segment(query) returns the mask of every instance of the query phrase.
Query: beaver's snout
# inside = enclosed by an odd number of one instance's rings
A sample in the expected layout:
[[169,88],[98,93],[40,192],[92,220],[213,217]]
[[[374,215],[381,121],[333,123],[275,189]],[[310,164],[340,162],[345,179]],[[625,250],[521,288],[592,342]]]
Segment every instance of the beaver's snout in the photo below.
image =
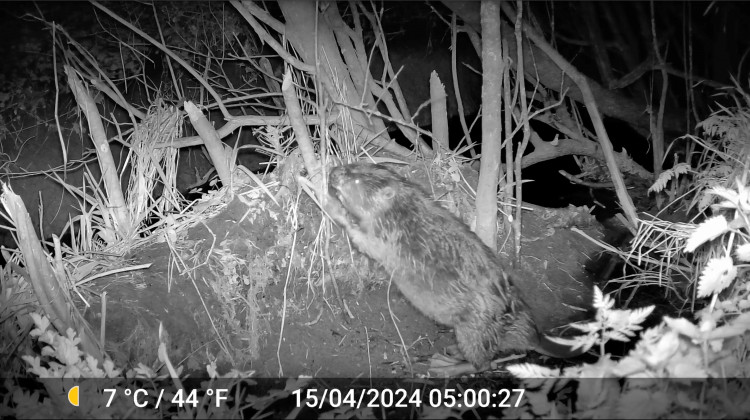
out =
[[340,193],[337,187],[332,184],[329,184],[328,189],[328,194],[329,196],[337,199],[340,200]]

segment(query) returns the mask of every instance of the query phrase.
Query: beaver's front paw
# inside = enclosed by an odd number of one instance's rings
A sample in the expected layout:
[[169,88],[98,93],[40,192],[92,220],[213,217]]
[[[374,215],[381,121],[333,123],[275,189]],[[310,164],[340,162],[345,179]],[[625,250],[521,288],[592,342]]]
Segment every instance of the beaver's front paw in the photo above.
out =
[[330,193],[324,194],[322,198],[322,205],[325,212],[332,220],[336,224],[346,229],[351,225],[350,217],[348,213],[336,196]]

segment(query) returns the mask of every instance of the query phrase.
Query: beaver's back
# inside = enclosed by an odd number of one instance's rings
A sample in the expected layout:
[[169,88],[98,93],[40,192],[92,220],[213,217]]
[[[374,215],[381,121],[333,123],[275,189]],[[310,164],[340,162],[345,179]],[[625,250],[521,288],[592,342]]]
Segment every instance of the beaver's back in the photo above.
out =
[[527,308],[507,278],[507,272],[493,252],[459,219],[429,198],[422,189],[382,165],[355,164],[336,167],[330,172],[328,212],[337,223],[345,228],[355,246],[385,267],[402,293],[420,310],[440,323],[455,327],[460,347],[469,361],[476,364],[494,355],[496,351],[533,349],[537,341],[537,332]]

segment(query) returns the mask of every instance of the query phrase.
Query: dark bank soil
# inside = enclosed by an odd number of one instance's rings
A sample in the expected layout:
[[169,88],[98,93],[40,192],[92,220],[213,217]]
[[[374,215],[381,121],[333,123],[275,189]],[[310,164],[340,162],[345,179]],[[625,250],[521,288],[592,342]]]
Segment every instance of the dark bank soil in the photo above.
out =
[[[172,242],[154,242],[132,252],[122,265],[153,263],[149,269],[98,279],[88,286],[97,291],[107,290],[106,336],[108,353],[122,365],[142,363],[157,368],[162,365],[157,358],[159,322],[163,324],[171,362],[197,372],[215,359],[221,373],[236,368],[263,377],[311,375],[322,377],[406,377],[427,373],[429,358],[455,342],[453,331],[430,320],[417,311],[393,286],[389,293],[387,275],[373,263],[349,247],[345,234],[327,224],[321,230],[321,212],[303,193],[295,212],[292,201],[278,206],[261,192],[249,190],[230,198],[214,199],[212,209],[191,221],[191,227],[175,231]],[[601,236],[592,217],[576,209],[564,212],[535,209],[525,218],[523,247],[525,275],[521,287],[528,302],[543,319],[539,321],[545,330],[584,316],[591,292],[592,278],[584,266],[599,250],[570,227],[577,226],[596,238]],[[95,330],[101,325],[101,304],[94,299],[86,315]],[[435,191],[444,189],[459,198],[458,189],[452,190],[450,179],[430,174]],[[406,174],[418,181],[429,176],[418,171]],[[531,352],[529,362],[551,363]],[[328,243],[319,235],[327,229],[332,239]],[[327,255],[326,264],[321,265],[321,254]],[[464,208],[460,200],[454,200],[457,208]]]

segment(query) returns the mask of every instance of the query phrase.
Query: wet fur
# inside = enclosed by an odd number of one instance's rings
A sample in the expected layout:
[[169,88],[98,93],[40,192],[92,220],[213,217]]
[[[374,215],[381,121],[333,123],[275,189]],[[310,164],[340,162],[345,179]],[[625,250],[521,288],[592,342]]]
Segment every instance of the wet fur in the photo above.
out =
[[536,349],[541,339],[529,310],[514,288],[512,273],[501,264],[496,256],[463,222],[431,199],[419,187],[382,165],[368,164],[353,164],[333,168],[329,176],[329,190],[324,209],[336,223],[344,228],[357,248],[384,266],[396,285],[408,300],[423,313],[439,323],[454,327],[459,347],[466,359],[476,367],[484,367],[499,352]]

